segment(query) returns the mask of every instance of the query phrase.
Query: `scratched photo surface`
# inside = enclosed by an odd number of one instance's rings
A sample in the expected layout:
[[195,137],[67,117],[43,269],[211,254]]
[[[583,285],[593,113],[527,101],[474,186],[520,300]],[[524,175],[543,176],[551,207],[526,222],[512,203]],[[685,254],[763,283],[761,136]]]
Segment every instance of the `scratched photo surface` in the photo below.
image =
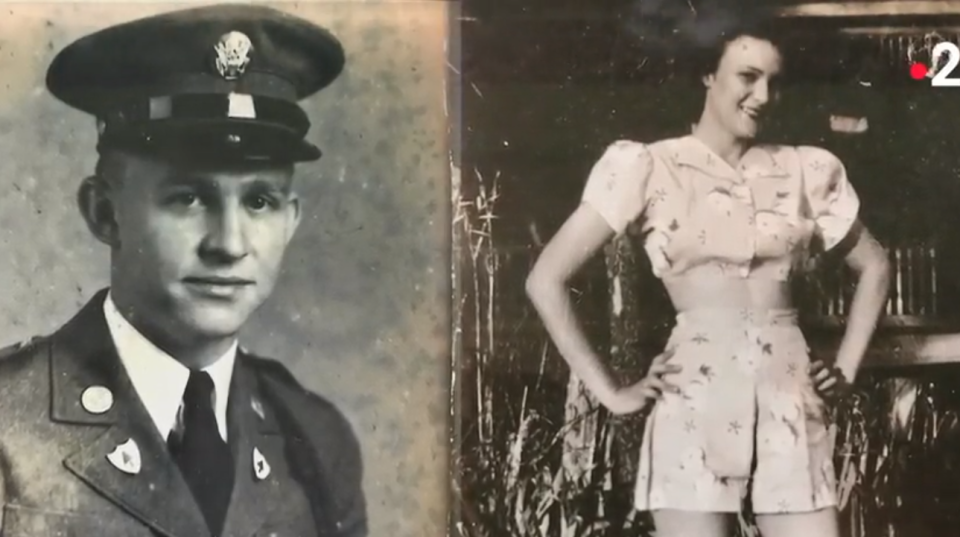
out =
[[[307,138],[323,151],[322,160],[297,167],[297,176],[304,217],[289,250],[275,292],[242,333],[242,344],[254,353],[281,360],[304,385],[338,405],[352,425],[362,445],[370,534],[415,537],[443,534],[446,522],[446,468],[449,383],[449,169],[446,100],[449,3],[432,1],[381,2],[341,1],[268,4],[329,28],[343,43],[347,58],[345,72],[329,87],[302,103],[313,124]],[[0,10],[0,241],[3,261],[0,265],[0,339],[4,346],[56,330],[98,291],[109,284],[109,251],[92,237],[77,210],[76,193],[81,180],[94,172],[96,125],[90,117],[55,100],[44,87],[45,70],[56,53],[78,37],[110,25],[184,7],[187,3],[5,3]]]
[[[464,536],[653,536],[653,517],[633,507],[646,418],[639,414],[613,416],[570,372],[527,294],[525,283],[539,255],[580,203],[592,168],[615,140],[647,142],[689,135],[704,106],[703,81],[686,77],[687,57],[670,43],[675,29],[694,41],[712,31],[708,22],[690,23],[721,1],[617,0],[601,5],[574,1],[494,0],[466,5],[462,17],[462,161],[454,195],[454,309],[456,363],[455,532]],[[821,147],[837,156],[860,200],[858,217],[887,252],[890,282],[877,325],[848,394],[826,406],[841,528],[846,536],[937,535],[955,527],[960,495],[960,374],[960,281],[957,277],[960,257],[960,144],[954,122],[960,108],[960,86],[934,87],[934,77],[959,78],[955,45],[935,62],[933,48],[960,39],[960,2],[890,1],[806,2],[781,0],[767,2],[783,24],[785,77],[781,99],[762,131],[770,142]],[[642,245],[640,231],[632,228],[597,252],[570,281],[572,307],[590,345],[622,385],[639,381],[666,344],[677,314]],[[791,294],[812,359],[834,359],[854,303],[855,274],[839,255],[813,254],[792,281]],[[733,529],[739,535],[760,535],[748,504]],[[719,225],[708,232],[737,233]]]

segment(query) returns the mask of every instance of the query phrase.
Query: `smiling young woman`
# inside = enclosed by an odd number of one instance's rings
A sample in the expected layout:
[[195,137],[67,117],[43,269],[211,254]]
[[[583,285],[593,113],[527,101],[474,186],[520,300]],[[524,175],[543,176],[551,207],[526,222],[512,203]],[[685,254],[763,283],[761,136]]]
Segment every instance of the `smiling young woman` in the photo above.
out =
[[[763,537],[838,536],[835,479],[824,401],[854,379],[887,295],[889,271],[886,253],[858,220],[860,202],[838,157],[819,147],[762,144],[760,137],[766,117],[777,101],[784,62],[776,30],[769,30],[764,20],[728,14],[715,19],[709,34],[696,36],[702,45],[692,63],[706,92],[701,116],[689,135],[646,143],[628,139],[611,143],[588,174],[581,203],[546,246],[527,279],[527,291],[551,337],[573,371],[611,412],[623,414],[650,408],[640,458],[634,507],[653,513],[658,536],[727,536],[744,499],[749,498]],[[603,245],[632,226],[638,226],[655,275],[661,279],[678,314],[668,346],[639,385],[618,387],[578,324],[568,296],[568,281]],[[791,299],[790,282],[815,248],[840,249],[859,278],[844,340],[833,364],[812,363]]]

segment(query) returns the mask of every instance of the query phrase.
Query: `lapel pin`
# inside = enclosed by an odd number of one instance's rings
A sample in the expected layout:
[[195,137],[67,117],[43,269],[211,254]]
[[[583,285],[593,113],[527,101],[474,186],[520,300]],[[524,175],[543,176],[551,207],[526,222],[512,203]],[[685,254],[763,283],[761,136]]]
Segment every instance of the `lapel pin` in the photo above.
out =
[[107,458],[111,464],[121,471],[131,475],[135,475],[139,473],[141,469],[141,460],[139,448],[133,439],[128,439],[125,443],[118,445],[112,452],[107,455]]
[[270,466],[263,455],[258,448],[254,447],[253,454],[253,462],[255,475],[258,480],[264,480],[270,473]]
[[102,414],[110,410],[113,404],[114,400],[112,392],[104,386],[95,385],[87,388],[82,392],[81,399],[81,404],[86,411],[93,414]]
[[265,414],[263,406],[260,400],[255,398],[251,398],[251,408],[257,415],[261,419],[265,419]]

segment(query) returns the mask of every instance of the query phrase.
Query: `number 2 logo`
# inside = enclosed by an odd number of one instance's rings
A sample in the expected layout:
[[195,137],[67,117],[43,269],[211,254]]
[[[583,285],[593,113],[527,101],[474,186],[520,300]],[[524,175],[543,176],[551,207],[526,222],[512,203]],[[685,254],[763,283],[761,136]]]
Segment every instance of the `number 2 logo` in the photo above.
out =
[[[931,58],[931,72],[934,73],[930,83],[932,87],[960,87],[960,78],[950,78],[949,76],[960,64],[960,47],[953,43],[948,41],[944,41],[936,44],[932,51]],[[947,54],[947,63],[938,69],[942,54]]]

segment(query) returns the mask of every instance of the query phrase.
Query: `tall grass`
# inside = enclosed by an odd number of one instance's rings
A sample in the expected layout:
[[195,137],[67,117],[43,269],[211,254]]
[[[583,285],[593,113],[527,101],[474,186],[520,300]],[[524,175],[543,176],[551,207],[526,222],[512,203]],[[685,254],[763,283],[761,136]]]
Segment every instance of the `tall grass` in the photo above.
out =
[[[454,490],[458,494],[463,514],[455,529],[463,536],[574,537],[625,535],[623,525],[613,528],[607,504],[615,493],[610,477],[612,440],[603,412],[572,376],[563,387],[549,371],[557,359],[545,333],[540,333],[535,341],[501,341],[505,334],[515,333],[516,319],[500,318],[498,304],[505,253],[498,248],[497,211],[501,183],[499,174],[486,175],[475,169],[468,185],[456,185],[454,202],[455,252],[459,261],[455,276],[462,294],[455,305],[454,317],[459,320],[455,335],[461,347],[461,370],[457,380],[462,425],[455,463],[457,470]],[[537,373],[518,381],[521,369],[505,355],[519,353],[538,361]],[[630,525],[626,527],[637,535],[647,534]],[[537,253],[531,250],[525,256],[530,259]]]

